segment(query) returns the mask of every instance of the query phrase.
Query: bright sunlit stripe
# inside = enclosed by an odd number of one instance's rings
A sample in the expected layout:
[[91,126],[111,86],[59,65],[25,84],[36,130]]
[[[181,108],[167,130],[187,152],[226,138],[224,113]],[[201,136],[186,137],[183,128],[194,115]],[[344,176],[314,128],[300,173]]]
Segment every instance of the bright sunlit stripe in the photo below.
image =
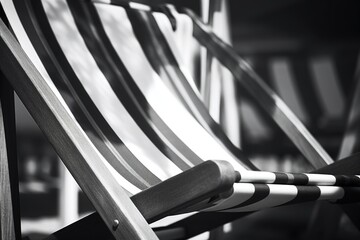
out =
[[[101,19],[109,38],[120,57],[123,61],[127,69],[150,104],[156,112],[175,134],[201,158],[205,160],[215,159],[228,160],[236,169],[245,170],[238,161],[234,159],[230,153],[222,146],[203,128],[198,123],[178,100],[169,90],[160,78],[152,68],[134,34],[132,28],[129,28],[130,24],[125,11],[121,9],[103,5],[97,5],[97,9],[100,14]],[[138,69],[141,65],[141,71]]]
[[[92,56],[88,50],[80,34],[77,29],[70,11],[64,1],[55,1],[47,0],[45,5],[50,23],[59,42],[63,51],[86,90],[89,94],[97,107],[101,112],[107,121],[120,138],[133,154],[138,158],[141,163],[154,173],[162,180],[166,179],[181,172],[181,170],[164,156],[145,135],[134,121],[120,102],[102,72],[101,72]],[[93,84],[95,79],[98,84]],[[115,8],[118,10],[122,8]]]
[[147,5],[146,5],[139,3],[133,2],[129,2],[129,6],[132,8],[140,10],[149,11],[152,9]]

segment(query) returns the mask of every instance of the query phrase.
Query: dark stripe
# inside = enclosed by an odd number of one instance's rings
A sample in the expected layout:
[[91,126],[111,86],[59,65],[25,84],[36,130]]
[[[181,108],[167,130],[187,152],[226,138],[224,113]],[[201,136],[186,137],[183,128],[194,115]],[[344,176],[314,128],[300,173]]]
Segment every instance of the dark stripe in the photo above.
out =
[[[97,122],[97,126],[101,129],[99,134],[104,136],[113,146],[121,157],[120,159],[110,153],[108,147],[104,144],[104,140],[99,136],[93,128],[91,131],[85,131],[112,166],[120,173],[125,172],[124,178],[128,178],[133,174],[132,178],[129,178],[132,183],[139,181],[145,182],[147,187],[149,185],[154,185],[162,181],[144,166],[123,143],[112,129],[96,107],[79,80],[68,62],[59,45],[52,31],[41,3],[40,1],[34,1],[34,4],[36,12],[34,16],[38,17],[44,36],[46,36],[48,40],[48,45],[47,49],[56,63],[55,62],[56,67],[63,79],[57,79],[58,74],[53,73],[53,78],[59,83],[64,80],[74,94],[76,93],[82,101],[88,113],[88,117],[92,116],[93,121]],[[50,69],[50,74],[54,69]],[[131,174],[129,176],[128,170]]]
[[[151,16],[153,15],[148,12],[144,12],[131,9],[127,11],[128,17],[135,35],[143,50],[148,60],[152,67],[162,78],[162,80],[168,82],[176,93],[178,97],[189,112],[193,114],[185,99],[181,91],[181,86],[177,86],[173,79],[176,76],[181,73],[172,67],[170,73],[167,68],[171,67],[174,63],[169,61],[168,57],[162,49],[163,48],[156,39],[156,34],[160,30],[149,25],[151,22],[155,21]],[[162,43],[167,45],[167,42]],[[157,27],[156,23],[152,25],[154,25]]]
[[148,12],[133,10],[128,10],[127,13],[131,22],[135,34],[144,52],[155,71],[159,74],[162,72],[166,72],[168,81],[172,84],[178,96],[184,104],[186,108],[190,110],[194,117],[216,138],[218,142],[222,144],[237,158],[241,160],[241,163],[250,169],[255,170],[257,169],[249,160],[247,156],[238,148],[232,143],[222,129],[220,125],[213,120],[203,103],[194,92],[188,81],[180,68],[172,51],[152,14]]
[[336,181],[335,185],[344,186],[352,186],[356,185],[359,186],[360,184],[360,178],[359,178],[355,176],[338,175],[335,175]]
[[119,71],[125,75],[124,81],[123,85],[129,92],[134,94],[134,100],[139,102],[138,106],[143,108],[144,113],[150,120],[161,134],[182,154],[187,160],[191,162],[195,165],[199,164],[204,161],[194,153],[192,149],[182,142],[178,137],[156,113],[148,102],[127,70],[119,56],[116,53],[116,52],[107,36],[102,24],[99,16],[94,6],[92,5],[87,5],[89,8],[89,12],[92,13],[92,19],[94,20],[98,35],[99,35],[106,47],[108,52]]
[[321,194],[320,188],[316,186],[294,186],[296,187],[298,192],[296,197],[292,200],[282,205],[294,204],[310,201],[317,201]]
[[[85,2],[75,1],[68,1],[69,6],[79,30],[89,50],[111,86],[114,92],[129,113],[137,124],[158,149],[182,170],[186,170],[191,167],[183,160],[186,159],[195,164],[199,164],[203,161],[181,141],[163,121],[157,114],[149,104],[140,90],[137,86],[122,62],[116,54],[114,49],[104,30],[100,19],[96,11],[94,6]],[[166,142],[167,139],[178,151],[182,155],[177,155]]]
[[306,174],[298,173],[294,173],[292,174],[294,177],[294,181],[292,183],[295,185],[307,185],[309,183],[309,179],[307,175]]
[[344,194],[343,198],[335,202],[338,203],[350,203],[359,202],[360,200],[360,188],[358,187],[344,187]]
[[235,206],[224,210],[234,209],[238,208],[245,207],[258,202],[264,199],[269,195],[270,191],[270,189],[268,185],[266,184],[253,184],[255,188],[255,191],[252,197],[244,202]]
[[283,173],[274,173],[276,177],[276,178],[274,182],[274,184],[287,184],[289,183],[289,179],[287,174]]
[[241,180],[241,175],[239,171],[235,171],[235,182],[239,183]]
[[[99,150],[110,164],[121,174],[136,186],[142,189],[146,188],[150,185],[155,185],[161,181],[138,161],[126,147],[113,131],[95,106],[86,92],[67,61],[52,31],[40,0],[35,1],[15,1],[16,7],[22,22],[44,65],[52,79],[70,108],[75,117],[93,143]],[[110,141],[115,149],[123,158],[117,158],[104,142],[103,137]],[[90,117],[102,131],[98,132],[93,124],[89,122]],[[78,103],[75,96],[79,97],[82,100]],[[82,103],[86,108],[81,107]]]

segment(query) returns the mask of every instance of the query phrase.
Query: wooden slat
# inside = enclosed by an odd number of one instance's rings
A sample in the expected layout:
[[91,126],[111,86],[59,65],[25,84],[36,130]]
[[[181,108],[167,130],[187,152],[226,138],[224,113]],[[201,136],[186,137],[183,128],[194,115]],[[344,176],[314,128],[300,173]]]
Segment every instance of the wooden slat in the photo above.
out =
[[200,43],[209,49],[214,56],[218,58],[220,62],[230,70],[241,85],[264,109],[287,135],[303,154],[312,164],[316,169],[332,163],[333,161],[328,154],[312,136],[301,122],[279,97],[274,93],[252,69],[249,65],[234,52],[233,49],[226,44],[213,33],[210,28],[204,25],[192,11],[188,10],[184,10],[192,19],[194,23],[194,35]]
[[[116,239],[157,239],[155,234],[148,225],[146,221],[114,178],[104,164],[104,160],[74,120],[70,112],[63,104],[53,86],[45,81],[26,55],[2,21],[0,21],[0,33],[1,37],[0,44],[0,67],[20,98],[27,108],[32,116],[54,147],[65,164],[95,207]],[[115,221],[119,221],[119,225],[114,227]]]
[[12,198],[11,190],[10,185],[10,176],[8,162],[8,158],[6,141],[4,121],[3,105],[3,101],[0,101],[0,188],[1,192],[0,197],[0,240],[16,240],[15,234],[14,217],[13,213]]
[[161,183],[139,193],[131,198],[142,214],[149,222],[153,222],[162,218],[170,214],[183,213],[184,209],[200,202],[216,196],[225,192],[232,191],[236,176],[233,167],[227,161],[207,161]]
[[[5,227],[7,232],[14,231],[14,239],[21,239],[20,209],[19,191],[18,172],[18,168],[16,144],[15,118],[14,95],[13,90],[9,83],[6,80],[4,75],[0,72],[0,115],[1,113],[0,122],[1,128],[5,128],[1,131],[0,136],[1,140],[0,147],[1,168],[0,173],[3,169],[9,174],[0,174],[2,178],[0,185],[1,185],[1,193],[4,193],[2,189],[2,180],[8,177],[10,185],[10,196],[3,196],[11,198],[11,205],[7,210],[5,207],[4,211],[12,211],[12,224],[13,230],[9,225],[9,229],[4,225],[2,219],[0,222],[1,227]],[[8,23],[3,8],[0,5],[0,16],[7,25]],[[0,229],[0,236],[3,237],[4,229]],[[9,237],[5,237],[5,239],[12,239]],[[0,206],[3,202],[1,198]],[[4,162],[7,157],[7,163]],[[7,146],[3,146],[4,142]]]
[[15,113],[14,92],[10,84],[6,81],[4,76],[0,73],[0,78],[4,79],[1,84],[0,90],[1,100],[2,102],[5,131],[6,145],[7,151],[8,165],[10,177],[10,187],[12,199],[13,212],[15,233],[16,239],[21,239],[20,209],[19,183],[18,170],[17,147],[16,135],[15,120]]

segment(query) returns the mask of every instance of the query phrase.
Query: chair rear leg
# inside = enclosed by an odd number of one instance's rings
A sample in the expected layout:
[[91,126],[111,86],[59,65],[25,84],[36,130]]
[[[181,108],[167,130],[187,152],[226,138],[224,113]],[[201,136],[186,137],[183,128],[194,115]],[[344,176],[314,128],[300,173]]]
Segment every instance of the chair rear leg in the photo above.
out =
[[14,107],[14,97],[13,90],[7,82],[2,74],[0,72],[0,188],[1,192],[0,197],[0,240],[19,240],[21,239],[19,194],[18,175],[17,169],[18,170],[16,154],[16,145]]

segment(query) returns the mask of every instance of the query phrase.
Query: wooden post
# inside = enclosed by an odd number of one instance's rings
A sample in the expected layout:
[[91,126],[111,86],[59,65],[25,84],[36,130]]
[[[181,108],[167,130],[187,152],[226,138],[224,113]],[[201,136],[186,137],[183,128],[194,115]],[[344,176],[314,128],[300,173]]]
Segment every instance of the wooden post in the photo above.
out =
[[1,190],[0,199],[0,240],[6,240],[21,239],[20,218],[18,175],[17,169],[16,146],[14,106],[14,97],[13,90],[7,82],[2,74],[0,74],[0,192]]
[[[19,193],[18,170],[16,142],[15,117],[14,92],[13,89],[6,79],[3,73],[0,71],[0,240],[4,239],[9,240],[14,239],[21,240],[20,210]],[[8,26],[8,22],[2,7],[0,4],[0,17]]]

